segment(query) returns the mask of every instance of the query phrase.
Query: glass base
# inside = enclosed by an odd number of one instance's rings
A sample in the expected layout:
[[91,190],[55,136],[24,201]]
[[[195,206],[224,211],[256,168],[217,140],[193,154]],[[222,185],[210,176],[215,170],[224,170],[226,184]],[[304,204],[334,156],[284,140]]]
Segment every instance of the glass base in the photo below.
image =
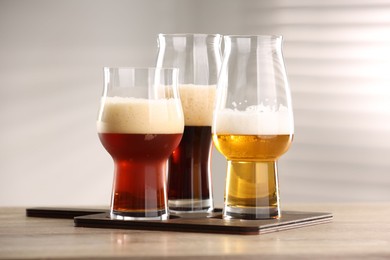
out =
[[224,216],[225,219],[233,218],[242,219],[261,219],[280,218],[279,202],[279,194],[276,161],[240,161],[230,160],[228,163],[228,169],[225,193]]
[[138,220],[142,221],[149,220],[166,220],[169,218],[169,214],[164,210],[151,213],[147,212],[143,213],[137,212],[131,212],[115,211],[115,210],[110,212],[110,217],[111,219],[120,220]]
[[213,203],[212,199],[200,200],[183,199],[181,200],[169,200],[168,203],[169,210],[171,213],[179,215],[179,214],[194,213],[198,213],[209,212],[213,211]]
[[224,209],[223,218],[226,219],[247,219],[251,220],[266,219],[277,219],[281,217],[280,211],[278,207],[233,207],[225,206]]

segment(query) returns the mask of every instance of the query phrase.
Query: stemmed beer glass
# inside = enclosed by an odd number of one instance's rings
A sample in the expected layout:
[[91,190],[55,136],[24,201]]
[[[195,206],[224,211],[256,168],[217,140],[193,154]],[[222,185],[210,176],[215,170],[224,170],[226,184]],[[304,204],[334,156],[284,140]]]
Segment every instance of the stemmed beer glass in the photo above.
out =
[[279,198],[277,167],[277,160],[288,150],[293,138],[294,128],[291,96],[282,55],[282,36],[224,36],[225,48],[220,76],[218,82],[217,97],[212,128],[213,140],[217,148],[228,160],[224,207],[224,218],[257,219],[277,218],[281,217]]
[[104,68],[104,88],[97,123],[98,134],[102,144],[114,160],[115,167],[111,206],[111,218],[127,220],[143,220],[148,219],[163,220],[168,218],[166,179],[167,160],[173,151],[178,145],[181,139],[184,127],[184,119],[177,87],[178,69],[146,68]]

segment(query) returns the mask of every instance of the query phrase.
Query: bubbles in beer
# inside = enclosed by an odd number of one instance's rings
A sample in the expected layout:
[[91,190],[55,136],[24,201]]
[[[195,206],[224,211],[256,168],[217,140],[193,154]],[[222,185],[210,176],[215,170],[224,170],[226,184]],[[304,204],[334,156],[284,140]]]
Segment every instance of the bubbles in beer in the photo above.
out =
[[181,100],[183,108],[185,119],[185,126],[211,126],[212,122],[212,118],[214,106],[214,102],[216,93],[216,85],[201,85],[185,84],[179,86]]
[[247,107],[245,111],[241,111],[229,109],[216,110],[215,115],[216,119],[212,128],[212,133],[225,134],[266,135],[279,135],[292,134],[294,130],[292,113],[284,106],[280,105],[277,111],[267,106],[261,105]]
[[151,100],[139,98],[125,97],[103,97],[101,101],[101,108],[97,123],[97,128],[99,133],[140,133],[144,134],[171,133],[181,133],[184,128],[184,121],[183,114],[180,108],[177,104],[178,100],[176,99],[161,99]]

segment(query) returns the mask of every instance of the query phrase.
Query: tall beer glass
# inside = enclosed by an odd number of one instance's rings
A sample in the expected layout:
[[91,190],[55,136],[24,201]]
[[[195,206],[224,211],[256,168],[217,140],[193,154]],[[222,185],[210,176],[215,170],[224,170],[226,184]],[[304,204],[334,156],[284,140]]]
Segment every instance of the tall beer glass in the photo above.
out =
[[294,129],[290,90],[287,80],[282,53],[282,36],[224,36],[225,48],[220,76],[218,83],[218,91],[213,123],[213,140],[218,150],[226,157],[228,162],[224,207],[224,218],[256,219],[279,218],[281,214],[280,212],[277,167],[277,160],[288,150],[293,138]]
[[210,166],[210,158],[212,145],[211,132],[212,116],[215,98],[217,79],[221,63],[220,43],[221,35],[191,34],[158,34],[158,50],[157,67],[179,67],[179,88],[185,119],[185,128],[182,140],[179,146],[173,153],[169,161],[168,190],[169,210],[177,214],[193,212],[205,212],[213,210],[213,199]]
[[97,123],[97,129],[101,142],[113,159],[115,166],[111,205],[111,219],[140,220],[150,219],[163,220],[168,218],[166,186],[166,175],[167,161],[172,152],[178,145],[182,136],[184,125],[184,119],[177,87],[178,69],[132,68],[104,68],[104,88]]

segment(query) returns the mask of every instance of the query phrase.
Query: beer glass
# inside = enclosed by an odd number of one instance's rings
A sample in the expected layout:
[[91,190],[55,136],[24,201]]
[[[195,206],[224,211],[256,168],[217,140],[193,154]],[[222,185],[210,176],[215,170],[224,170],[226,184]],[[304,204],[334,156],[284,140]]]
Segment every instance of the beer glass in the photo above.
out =
[[170,211],[176,213],[207,212],[213,210],[213,199],[210,166],[210,158],[212,145],[211,132],[212,116],[215,98],[217,79],[221,63],[221,54],[220,49],[221,35],[196,34],[158,34],[158,48],[157,67],[179,67],[179,88],[185,119],[185,127],[182,140],[179,146],[173,153],[169,161],[168,188],[168,202]]
[[287,79],[282,53],[282,36],[224,36],[225,47],[221,71],[218,82],[217,98],[212,128],[213,140],[217,148],[226,158],[228,163],[224,203],[224,218],[257,219],[279,218],[281,216],[279,200],[277,161],[288,149],[293,139],[294,127],[290,91]]
[[104,70],[104,88],[97,123],[97,130],[101,143],[111,156],[115,165],[111,204],[111,218],[125,220],[164,220],[168,218],[166,186],[166,177],[167,161],[171,153],[179,144],[184,128],[184,118],[177,86],[178,69],[146,68],[106,68]]

